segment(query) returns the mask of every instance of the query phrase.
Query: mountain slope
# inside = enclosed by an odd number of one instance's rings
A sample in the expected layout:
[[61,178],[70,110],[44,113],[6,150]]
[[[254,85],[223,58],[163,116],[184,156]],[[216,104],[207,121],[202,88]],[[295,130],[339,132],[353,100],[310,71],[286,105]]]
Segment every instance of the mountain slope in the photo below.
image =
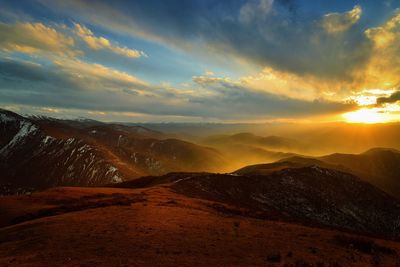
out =
[[203,197],[236,204],[245,205],[252,208],[256,207],[262,211],[266,211],[268,216],[280,215],[280,216],[309,223],[313,222],[325,225],[392,236],[400,237],[400,202],[369,184],[361,181],[356,177],[346,173],[314,166],[296,169],[286,169],[264,176],[220,176],[212,175],[181,180],[173,186],[180,193]]
[[187,197],[174,192],[164,185],[141,189],[97,188],[57,188],[35,193],[30,196],[17,196],[3,197],[0,203],[0,266],[212,266],[355,266],[359,267],[396,266],[400,258],[400,246],[398,242],[346,233],[333,229],[320,228],[273,220],[262,220],[239,214],[235,208],[223,203]]
[[119,182],[150,174],[157,175],[173,171],[215,171],[225,164],[224,158],[215,150],[175,139],[155,139],[155,137],[164,137],[161,133],[141,127],[133,127],[89,121],[69,121],[44,118],[25,118],[14,113],[0,110],[0,183],[2,193],[11,193],[16,190],[21,191],[52,186],[66,185],[71,186],[93,186]]
[[[7,187],[22,188],[42,188],[50,186],[63,185],[75,185],[90,186],[123,181],[124,174],[115,167],[112,161],[105,157],[104,152],[80,139],[76,138],[58,139],[48,135],[41,129],[39,125],[33,121],[9,112],[2,112],[0,125],[1,143],[0,156],[1,160],[0,167],[0,181],[3,187],[3,191],[8,191]],[[130,175],[139,174],[132,171]]]
[[267,174],[279,169],[292,168],[297,168],[316,165],[321,167],[333,169],[350,173],[374,185],[388,193],[396,197],[400,198],[400,151],[394,149],[384,148],[374,148],[360,154],[345,154],[337,153],[320,157],[312,157],[296,156],[283,159],[273,163],[251,165],[240,169],[234,172],[240,174]]
[[321,160],[329,164],[342,166],[350,170],[358,176],[392,194],[400,197],[400,151],[394,149],[380,148],[374,148],[358,155],[350,154],[340,154],[338,153],[318,158]]
[[116,185],[120,187],[131,188],[150,187],[159,184],[170,184],[174,191],[187,196],[224,203],[249,210],[252,215],[259,218],[286,220],[304,223],[308,225],[312,224],[321,225],[393,237],[400,237],[400,201],[369,184],[350,174],[330,169],[312,166],[310,167],[288,168],[274,171],[266,175],[245,174],[247,175],[233,174],[187,173],[173,173],[159,177],[144,177],[137,180]]
[[301,168],[305,167],[318,166],[326,168],[336,169],[338,167],[335,165],[331,165],[317,159],[299,156],[294,156],[285,158],[275,162],[271,163],[267,163],[251,165],[243,167],[233,172],[233,174],[246,175],[267,175],[272,173],[278,171],[290,168]]
[[106,149],[115,155],[124,164],[134,166],[144,174],[152,174],[157,175],[166,173],[172,171],[217,171],[226,163],[223,158],[216,150],[201,146],[177,139],[171,139],[159,132],[155,131],[139,126],[127,126],[115,124],[105,124],[88,127],[82,127],[78,129],[69,127],[70,123],[65,125],[63,121],[47,121],[37,121],[46,130],[61,138],[79,137],[89,143],[93,143],[98,147]]
[[292,151],[299,151],[303,146],[296,141],[297,140],[274,136],[261,137],[250,133],[238,133],[240,134],[228,135],[218,135],[210,136],[202,141],[202,144],[216,148],[223,153],[230,163],[230,170],[236,169],[247,165],[256,164],[260,162],[270,162],[297,155]]
[[270,136],[264,137],[255,135],[251,133],[240,133],[232,135],[217,135],[208,137],[202,141],[209,145],[220,145],[243,144],[257,146],[272,150],[287,151],[295,151],[304,148],[302,144],[296,140],[277,136]]

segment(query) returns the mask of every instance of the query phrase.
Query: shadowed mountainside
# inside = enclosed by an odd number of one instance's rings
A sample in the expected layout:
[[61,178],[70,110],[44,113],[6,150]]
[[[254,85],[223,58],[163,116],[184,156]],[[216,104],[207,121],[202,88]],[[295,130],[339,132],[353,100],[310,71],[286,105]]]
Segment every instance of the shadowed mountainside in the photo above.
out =
[[350,154],[340,154],[338,153],[327,156],[321,157],[318,159],[333,165],[338,165],[351,170],[356,175],[373,184],[387,192],[400,197],[400,152],[399,150],[384,148],[374,148],[358,155]]
[[337,153],[330,155],[315,158],[298,156],[286,158],[274,163],[260,164],[245,167],[238,170],[234,173],[243,174],[267,174],[277,170],[288,168],[297,168],[315,165],[322,167],[334,169],[353,174],[374,185],[388,193],[392,194],[393,196],[400,197],[400,151],[394,149],[384,148],[374,148],[360,154],[345,154]]
[[172,183],[171,187],[174,191],[187,196],[225,203],[252,211],[254,216],[262,218],[271,218],[302,222],[308,225],[311,223],[393,237],[400,237],[400,201],[369,184],[350,174],[331,169],[322,168],[314,165],[310,167],[286,168],[262,175],[252,174],[222,174],[200,173],[173,173],[158,177],[144,177],[137,180],[116,185],[117,187],[132,188],[150,187],[159,184]]
[[54,186],[95,186],[118,182],[151,174],[155,175],[162,174],[172,171],[216,171],[226,163],[220,154],[213,149],[174,139],[155,139],[162,138],[164,134],[141,127],[131,127],[84,120],[74,121],[43,118],[25,118],[14,113],[0,110],[0,181],[2,193],[11,193],[15,191],[28,191],[35,188],[44,188]]

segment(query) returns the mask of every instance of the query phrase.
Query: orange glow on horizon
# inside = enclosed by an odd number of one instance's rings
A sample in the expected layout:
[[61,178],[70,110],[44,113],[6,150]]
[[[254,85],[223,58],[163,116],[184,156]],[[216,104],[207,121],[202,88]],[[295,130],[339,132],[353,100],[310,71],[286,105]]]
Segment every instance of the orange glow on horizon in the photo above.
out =
[[346,122],[353,123],[364,123],[368,124],[381,123],[385,123],[389,122],[400,121],[400,112],[399,114],[400,107],[396,105],[382,108],[363,108],[355,111],[349,112],[342,114],[342,116]]

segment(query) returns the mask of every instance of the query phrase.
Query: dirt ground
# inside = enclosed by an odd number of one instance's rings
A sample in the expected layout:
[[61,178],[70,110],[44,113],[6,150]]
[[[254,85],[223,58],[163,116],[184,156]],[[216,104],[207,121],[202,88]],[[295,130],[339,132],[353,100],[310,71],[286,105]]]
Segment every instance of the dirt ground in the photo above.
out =
[[190,198],[172,192],[167,185],[143,189],[90,188],[57,188],[27,196],[0,197],[0,266],[333,266],[400,266],[400,243],[391,241],[359,236],[328,229],[315,228],[284,222],[265,219],[261,220],[243,216],[233,215],[209,201]]

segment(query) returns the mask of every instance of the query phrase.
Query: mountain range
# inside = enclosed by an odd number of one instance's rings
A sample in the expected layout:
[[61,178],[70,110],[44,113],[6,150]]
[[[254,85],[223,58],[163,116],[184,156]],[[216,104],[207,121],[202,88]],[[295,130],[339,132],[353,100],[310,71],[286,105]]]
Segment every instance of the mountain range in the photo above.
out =
[[375,148],[359,154],[347,154],[337,153],[320,157],[313,157],[295,156],[283,159],[273,163],[252,165],[239,169],[234,173],[243,174],[268,174],[281,169],[290,168],[300,168],[310,166],[318,166],[338,170],[352,174],[359,177],[363,180],[372,184],[384,191],[396,197],[400,198],[400,151],[395,149],[383,148]]
[[[211,265],[221,262],[221,256],[227,265],[270,264],[291,264],[295,266],[378,266],[391,266],[400,260],[400,151],[392,148],[373,148],[360,154],[337,153],[320,156],[304,156],[300,152],[308,151],[307,144],[293,139],[274,135],[263,137],[248,133],[212,136],[194,143],[174,138],[174,134],[157,131],[142,126],[100,122],[86,119],[64,120],[45,117],[26,117],[1,109],[0,114],[0,207],[0,265],[22,265],[40,263],[50,259],[60,265],[66,264],[64,255],[69,255],[67,265],[96,264],[107,255],[109,265],[116,265],[122,259],[127,266],[139,262],[147,265],[157,264],[150,259],[156,258],[167,265],[175,265],[178,260],[192,266],[200,258]],[[105,244],[112,241],[130,255],[120,255]],[[240,247],[255,257],[250,261],[236,250]],[[73,253],[84,255],[95,255],[100,250],[102,256],[84,260]],[[49,243],[33,241],[42,238],[44,231],[51,236]],[[229,250],[244,257],[233,262]],[[176,235],[186,235],[189,244],[179,241]],[[25,242],[24,250],[17,250],[19,242]],[[90,234],[93,230],[96,234],[96,243]],[[204,239],[211,248],[202,247]],[[252,162],[270,162],[260,164],[246,165]],[[47,251],[46,255],[39,254],[41,250]],[[130,245],[133,240],[137,246]]]
[[164,174],[173,171],[216,171],[226,164],[221,154],[214,149],[175,139],[169,138],[162,133],[139,126],[126,126],[115,124],[107,124],[90,120],[60,120],[42,117],[24,117],[8,111],[0,110],[0,182],[3,193],[36,189],[41,189],[56,186],[96,186],[120,182],[146,175]]

